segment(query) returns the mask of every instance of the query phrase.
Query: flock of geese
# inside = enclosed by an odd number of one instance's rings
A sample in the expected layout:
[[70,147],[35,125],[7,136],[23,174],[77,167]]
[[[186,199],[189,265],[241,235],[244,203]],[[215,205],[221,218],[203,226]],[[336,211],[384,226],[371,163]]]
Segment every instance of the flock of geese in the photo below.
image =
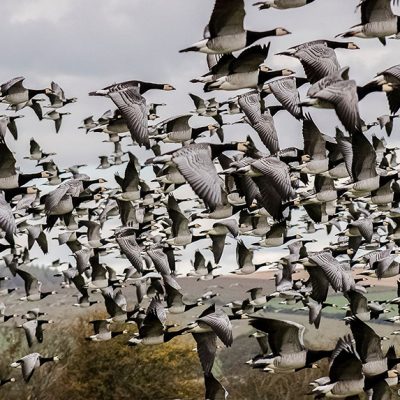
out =
[[[369,132],[378,126],[391,136],[400,106],[400,65],[386,66],[363,87],[350,77],[350,68],[339,64],[337,53],[359,49],[355,42],[319,39],[284,50],[278,54],[299,60],[305,76],[297,76],[289,69],[272,70],[265,64],[271,45],[255,44],[258,40],[291,34],[285,27],[259,32],[244,29],[245,0],[217,0],[202,39],[180,52],[199,52],[207,55],[208,72],[192,81],[204,85],[204,92],[248,90],[223,102],[190,94],[195,108],[194,112],[160,121],[156,110],[166,104],[147,104],[145,95],[150,90],[174,91],[173,85],[130,80],[92,91],[89,96],[105,96],[117,109],[105,112],[100,118],[87,117],[80,128],[90,132],[102,132],[114,146],[113,156],[100,156],[100,170],[127,163],[124,176],[115,175],[116,187],[80,172],[81,164],[61,170],[33,138],[27,159],[37,161],[35,172],[21,172],[8,145],[10,133],[17,141],[19,113],[0,117],[0,223],[4,266],[0,271],[1,323],[18,318],[30,348],[44,342],[45,325],[53,323],[35,303],[56,292],[46,291],[30,269],[30,249],[36,245],[46,255],[51,237],[69,248],[75,260],[57,274],[62,278],[61,288],[74,288],[80,293],[76,307],[87,308],[101,301],[109,318],[91,322],[94,332],[89,341],[106,341],[128,332],[112,330],[113,322],[136,324],[138,332],[126,341],[132,346],[162,344],[187,333],[193,336],[204,375],[205,400],[227,399],[228,392],[212,373],[219,340],[227,347],[233,346],[232,322],[249,325],[261,349],[247,364],[268,373],[291,373],[316,366],[322,359],[329,358],[329,375],[310,382],[310,395],[316,398],[356,398],[365,391],[371,399],[390,399],[391,387],[399,384],[398,358],[394,345],[384,354],[380,337],[366,322],[381,318],[391,305],[400,305],[400,296],[377,303],[367,299],[368,277],[391,278],[399,275],[400,213],[400,180],[396,149]],[[258,287],[249,291],[223,307],[216,306],[216,293],[209,291],[195,302],[188,302],[178,281],[180,274],[177,261],[181,249],[201,239],[206,245],[196,247],[192,270],[185,279],[213,281],[229,236],[236,240],[237,275],[249,275],[264,267],[274,271],[276,291],[266,294]],[[326,301],[331,291],[341,293],[349,303],[344,318],[352,333],[338,338],[335,348],[321,351],[305,347],[304,339],[306,327],[291,321],[265,317],[268,302],[277,298],[286,304],[300,303],[309,313],[309,323],[318,329],[325,308],[336,306]],[[24,88],[22,76],[0,85],[1,101],[16,113],[29,106],[40,119],[54,120],[56,133],[67,113],[60,110],[78,99],[66,97],[58,83],[41,90]],[[358,6],[362,23],[337,36],[344,38],[375,38],[386,45],[386,38],[400,39],[400,20],[390,7],[399,0],[362,0]],[[304,147],[282,148],[274,120],[276,112],[301,121],[303,131],[289,133],[303,138]],[[388,114],[366,123],[359,114],[359,102],[372,92],[382,92],[388,103]],[[58,356],[33,352],[13,362],[10,367],[21,368],[23,380],[27,382],[44,363],[58,361]],[[25,295],[20,300],[34,302],[33,308],[22,317],[7,313],[7,304],[16,275],[24,281]],[[245,141],[231,142],[223,136],[231,123],[224,121],[226,115],[240,115],[237,124],[248,124],[264,145],[259,149],[249,135]],[[309,114],[308,107],[332,109],[341,124],[334,132],[322,133]],[[281,10],[312,5],[313,0],[267,0],[253,4],[261,10],[273,8]],[[274,263],[255,263],[256,250],[281,247],[289,252]],[[131,265],[120,274],[102,261],[103,255],[126,258]],[[167,322],[169,315],[189,312],[196,315],[195,321],[178,327]],[[125,137],[138,148],[143,146],[151,156],[143,162],[121,145]],[[307,246],[324,234],[335,234],[330,246],[313,253]],[[195,128],[189,123],[192,115],[213,118],[214,122]],[[184,209],[174,190],[183,187],[193,207]],[[1,386],[19,378],[11,373],[1,379]],[[257,244],[249,248],[243,239],[255,237]],[[307,98],[300,99],[299,88],[307,85]],[[43,113],[44,95],[50,101],[48,113]],[[204,220],[212,221],[209,229],[199,230]],[[42,195],[39,187],[52,186],[49,193]],[[400,313],[389,322],[400,323]],[[203,255],[211,248],[211,260]],[[292,227],[297,228],[297,235],[289,234]],[[109,220],[118,226],[109,230]],[[295,279],[300,270],[304,277]],[[154,179],[144,179],[151,172]],[[278,104],[268,106],[274,98]],[[310,235],[306,240],[298,233]]]

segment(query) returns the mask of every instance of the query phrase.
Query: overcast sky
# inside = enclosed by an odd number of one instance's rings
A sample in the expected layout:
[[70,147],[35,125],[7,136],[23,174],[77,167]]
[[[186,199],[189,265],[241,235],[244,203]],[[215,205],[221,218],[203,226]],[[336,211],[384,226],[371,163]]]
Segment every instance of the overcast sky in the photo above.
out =
[[[147,99],[165,102],[169,105],[159,112],[164,117],[184,113],[193,109],[188,93],[193,92],[202,96],[202,85],[189,83],[190,79],[206,72],[205,55],[193,53],[178,54],[178,50],[200,40],[213,8],[213,0],[154,0],[150,1],[128,0],[34,0],[3,0],[0,32],[2,39],[2,61],[0,65],[0,81],[5,81],[19,75],[26,76],[25,86],[34,88],[45,87],[53,80],[63,87],[67,96],[78,96],[78,102],[65,108],[73,114],[65,117],[59,135],[55,134],[53,121],[37,121],[30,109],[21,111],[27,118],[18,121],[21,134],[18,143],[7,140],[19,156],[28,151],[29,138],[33,135],[45,149],[59,153],[54,159],[63,166],[83,160],[96,165],[98,155],[112,153],[113,145],[103,142],[105,135],[92,133],[86,136],[77,128],[84,117],[92,114],[98,116],[113,105],[109,99],[87,97],[88,92],[112,83],[132,79],[171,83],[177,88],[176,92],[148,92]],[[294,34],[273,39],[267,64],[277,68],[288,67],[304,74],[299,63],[287,57],[272,55],[293,45],[317,38],[331,38],[358,22],[360,17],[354,10],[358,0],[318,0],[300,9],[282,11],[273,9],[260,11],[251,5],[253,1],[246,1],[246,29],[263,30],[283,25]],[[351,65],[351,75],[361,84],[365,83],[379,71],[399,62],[400,42],[391,40],[386,48],[376,40],[355,39],[362,49],[358,51],[337,50],[341,65]],[[288,113],[279,113],[276,122],[282,146],[300,139],[298,124]],[[376,113],[388,112],[383,94],[374,94],[361,103],[361,113],[368,121],[370,110]],[[318,110],[312,113],[319,125],[326,126],[326,134],[333,134],[333,128],[338,122],[333,113]],[[227,138],[238,132],[252,132],[245,126],[229,127],[225,128]],[[232,96],[234,92],[213,92],[222,100]],[[193,120],[198,126],[203,121]]]
[[[2,41],[2,54],[0,66],[0,81],[4,82],[16,76],[26,76],[25,86],[29,88],[42,88],[48,86],[53,79],[64,89],[67,97],[78,97],[78,102],[64,108],[72,114],[64,118],[60,133],[55,135],[54,122],[45,120],[40,123],[29,108],[21,111],[26,117],[17,121],[21,138],[15,143],[10,136],[6,141],[15,152],[23,171],[30,172],[35,162],[21,160],[29,152],[29,138],[34,137],[45,150],[58,152],[54,159],[61,167],[83,162],[89,164],[91,175],[111,177],[117,169],[113,168],[106,171],[92,171],[98,160],[98,155],[112,154],[113,144],[102,142],[107,136],[97,133],[86,134],[77,128],[84,117],[91,115],[97,117],[113,106],[109,99],[86,96],[88,92],[116,82],[134,79],[171,84],[178,89],[174,92],[153,91],[146,94],[148,101],[164,102],[169,104],[158,113],[164,118],[193,110],[193,105],[187,94],[191,92],[206,97],[216,95],[218,100],[224,100],[237,93],[227,92],[202,93],[202,85],[189,83],[190,79],[207,72],[205,55],[194,53],[179,54],[178,51],[201,39],[204,27],[208,22],[213,6],[214,0],[18,0],[1,0],[2,22],[0,26]],[[266,63],[273,68],[291,68],[300,76],[304,76],[300,63],[296,60],[274,54],[296,44],[315,39],[329,39],[360,22],[360,13],[354,11],[359,0],[320,0],[300,9],[281,11],[272,9],[260,11],[246,0],[245,28],[252,30],[266,30],[281,26],[291,31],[292,35],[271,39],[271,51]],[[349,65],[351,77],[364,84],[382,70],[400,62],[400,41],[389,40],[386,48],[376,40],[355,39],[361,50],[354,51],[338,50],[337,55],[342,66]],[[286,112],[277,114],[276,124],[281,146],[301,145],[301,124]],[[370,96],[360,104],[362,117],[369,122],[388,110],[384,94],[378,93]],[[327,134],[334,135],[334,129],[339,123],[333,111],[311,110],[312,115],[319,127]],[[225,127],[226,140],[243,138],[253,130],[243,125]],[[192,121],[195,126],[204,122],[198,118]],[[396,141],[396,130],[390,142]],[[142,161],[151,154],[141,155]],[[226,117],[231,121],[238,117]],[[129,147],[135,153],[138,148]]]

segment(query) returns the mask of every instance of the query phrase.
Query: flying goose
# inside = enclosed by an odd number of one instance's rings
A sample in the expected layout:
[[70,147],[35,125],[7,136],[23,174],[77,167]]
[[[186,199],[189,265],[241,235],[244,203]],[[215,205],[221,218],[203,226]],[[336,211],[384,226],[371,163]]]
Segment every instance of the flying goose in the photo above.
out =
[[167,91],[175,89],[169,84],[160,84],[138,81],[127,81],[112,85],[96,91],[88,93],[92,96],[106,96],[110,98],[118,108],[129,129],[133,140],[137,142],[140,145],[144,145],[149,148],[147,109],[145,98],[142,96],[146,91],[154,89],[167,90]]
[[112,339],[122,334],[126,334],[128,330],[118,331],[112,331],[109,329],[111,324],[106,320],[94,320],[89,322],[93,325],[94,333],[94,334],[86,338],[87,340],[96,341],[107,341]]
[[296,195],[292,187],[288,166],[277,158],[270,156],[255,161],[249,165],[238,169],[236,173],[250,175],[260,190],[261,197],[259,200],[262,205],[274,219],[279,220],[283,219],[283,202],[290,200]]
[[202,313],[195,322],[188,324],[186,333],[191,333],[196,341],[198,354],[204,374],[210,374],[214,363],[217,347],[217,337],[223,342],[225,346],[229,347],[233,344],[232,326],[228,317],[222,309],[215,310],[215,305],[212,305]]
[[275,127],[273,118],[267,107],[262,114],[259,93],[250,92],[238,97],[238,102],[241,109],[247,118],[250,125],[255,129],[263,143],[272,154],[276,153],[279,149],[279,141]]
[[14,362],[10,366],[14,368],[22,367],[22,375],[25,382],[29,382],[35,370],[39,368],[42,365],[48,362],[55,361],[53,362],[59,361],[59,356],[45,357],[40,354],[36,352],[27,355]]
[[15,270],[19,276],[23,279],[25,288],[26,295],[19,300],[38,301],[50,295],[57,294],[57,291],[46,292],[42,292],[41,287],[42,289],[42,282],[35,277],[27,271],[20,269]]
[[[298,91],[298,87],[307,82],[303,77],[303,79],[294,77],[284,77],[273,81],[268,83],[268,88],[279,102],[282,104],[283,108],[290,112],[296,119],[303,119],[302,109],[299,105],[300,101],[300,96]],[[263,89],[265,90],[265,86]]]
[[210,143],[198,143],[185,146],[177,150],[149,160],[145,163],[171,163],[175,164],[180,172],[188,182],[194,191],[205,203],[213,212],[218,205],[222,205],[222,190],[221,181],[214,166],[213,161],[216,157],[224,151],[230,150],[247,151],[246,143],[208,144]]
[[259,45],[253,46],[241,52],[239,56],[233,59],[227,66],[228,70],[226,74],[213,81],[207,82],[204,87],[204,91],[207,92],[214,90],[235,90],[247,88],[252,88],[256,89],[267,81],[278,76],[287,76],[293,74],[293,71],[286,69],[271,71],[269,68],[262,64],[269,54],[270,42],[267,47]]
[[310,88],[308,92],[310,99],[300,103],[300,106],[311,106],[323,108],[334,108],[339,119],[350,134],[357,132],[361,132],[362,128],[362,122],[359,113],[358,104],[357,85],[354,80],[340,80],[330,84],[328,78],[324,78],[328,80],[322,83],[321,81]]
[[377,75],[374,79],[374,81],[383,86],[388,84],[392,84],[391,89],[386,91],[387,99],[389,104],[390,112],[395,115],[400,108],[400,87],[399,89],[400,81],[400,63],[387,69],[377,74]]
[[216,0],[210,20],[204,31],[204,39],[187,48],[179,51],[182,52],[196,51],[208,54],[225,54],[240,50],[263,38],[270,36],[280,36],[289,34],[290,32],[283,28],[278,28],[271,30],[260,32],[245,30],[243,25],[245,15],[244,0]]
[[29,347],[33,347],[32,346],[36,340],[39,344],[43,342],[43,325],[46,324],[51,324],[55,322],[52,320],[43,320],[33,319],[25,322],[20,326],[24,330],[28,344]]
[[304,335],[305,327],[292,321],[281,320],[258,317],[250,320],[249,324],[254,328],[268,334],[268,342],[272,353],[262,360],[267,365],[263,371],[281,373],[295,371],[305,368],[312,368],[315,363],[323,358],[331,356],[332,351],[318,350],[312,350],[306,349],[303,339]]
[[28,89],[23,86],[24,77],[18,77],[4,83],[0,86],[0,90],[3,101],[11,105],[15,106],[16,112],[25,107],[30,100],[35,96],[40,94],[44,94],[48,95],[52,93],[52,89],[48,88],[42,89]]
[[329,377],[317,379],[313,385],[312,394],[319,396],[334,397],[344,397],[357,395],[363,392],[365,380],[362,370],[362,363],[357,352],[355,342],[351,335],[348,335],[338,340],[335,350],[333,352],[329,367]]
[[62,112],[54,110],[52,110],[43,115],[43,119],[47,119],[52,120],[56,123],[55,124],[56,133],[58,133],[61,127],[62,120],[65,115],[69,115],[72,113],[68,112]]
[[383,353],[381,346],[381,339],[372,328],[358,318],[356,317],[352,317],[347,320],[347,324],[349,325],[355,340],[356,349],[362,363],[362,369],[366,378],[370,378],[380,376],[395,367],[400,361],[400,359],[390,357],[390,352],[385,356]]
[[399,4],[397,0],[362,0],[359,5],[361,12],[361,23],[353,27],[348,31],[337,35],[345,38],[349,37],[368,38],[377,38],[385,45],[387,36],[396,35],[400,32],[400,18],[392,12],[391,4]]
[[170,331],[168,327],[165,325],[166,319],[166,312],[158,296],[156,296],[151,301],[147,309],[145,317],[142,324],[139,329],[139,335],[128,340],[128,345],[135,346],[139,344],[148,345],[155,345],[167,342],[171,340],[175,337],[187,332],[189,328],[185,328],[175,331]]
[[340,42],[325,40],[316,40],[295,46],[286,51],[277,54],[280,55],[284,55],[297,58],[301,62],[308,80],[313,84],[317,82],[323,78],[340,70],[340,66],[334,50],[338,48],[355,49],[360,49],[357,45],[352,42]]

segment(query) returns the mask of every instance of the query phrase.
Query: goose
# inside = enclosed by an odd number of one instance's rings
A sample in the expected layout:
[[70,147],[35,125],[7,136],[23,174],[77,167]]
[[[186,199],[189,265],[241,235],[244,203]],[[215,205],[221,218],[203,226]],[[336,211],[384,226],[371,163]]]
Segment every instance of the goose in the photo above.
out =
[[25,157],[25,159],[28,159],[38,161],[53,155],[57,154],[53,152],[47,153],[42,150],[40,146],[34,139],[35,138],[31,138],[30,141],[30,157]]
[[96,342],[101,341],[107,341],[112,339],[120,335],[128,333],[128,331],[127,330],[119,331],[110,331],[109,326],[110,328],[110,323],[106,320],[93,320],[89,322],[93,325],[94,333],[85,339]]
[[53,120],[55,123],[56,134],[57,133],[58,133],[61,127],[62,120],[65,115],[69,115],[72,113],[68,112],[61,112],[53,110],[52,110],[43,115],[43,119]]
[[[307,268],[307,270],[314,267],[322,268],[321,269],[326,279],[335,291],[339,291],[345,293],[352,289],[360,292],[366,292],[363,287],[356,284],[349,270],[332,256],[331,251],[327,250],[308,254],[308,263],[307,261],[303,263]],[[317,282],[317,286],[324,282]],[[325,288],[326,291],[326,284],[324,284]]]
[[202,303],[197,302],[188,304],[183,301],[183,295],[180,287],[177,283],[171,276],[168,275],[163,277],[165,289],[167,295],[166,299],[167,303],[167,309],[169,313],[174,314],[180,314],[188,311],[198,306]]
[[188,218],[182,212],[173,194],[168,195],[168,202],[167,207],[169,216],[172,220],[171,231],[171,237],[165,241],[167,243],[174,246],[186,246],[198,240],[205,238],[205,233],[201,232],[200,235],[194,235],[190,227],[191,225]]
[[329,365],[329,377],[319,378],[313,385],[314,387],[311,394],[318,396],[324,396],[331,398],[353,396],[363,392],[365,380],[362,370],[362,363],[357,352],[355,342],[350,334],[338,340],[338,341]]
[[252,177],[260,191],[261,197],[260,201],[262,205],[274,219],[279,220],[283,219],[283,209],[282,202],[292,199],[296,195],[292,187],[288,166],[277,158],[269,156],[255,161],[249,165],[238,169],[235,173],[246,174]]
[[320,85],[318,83],[310,88],[308,92],[310,99],[302,102],[298,105],[308,107],[310,106],[324,108],[334,108],[339,119],[348,132],[352,134],[356,132],[361,132],[362,128],[362,123],[359,113],[358,104],[357,85],[354,80],[341,80],[337,81],[330,85],[327,80],[328,85],[320,81]]
[[45,357],[39,353],[35,352],[36,353],[31,353],[10,364],[11,367],[16,368],[21,367],[22,371],[22,375],[25,382],[29,382],[33,375],[34,371],[44,364],[48,362],[56,362],[60,360],[59,356]]
[[8,242],[13,246],[15,242],[14,240],[14,236],[17,232],[17,227],[16,222],[10,205],[6,200],[4,191],[0,191],[0,227],[5,233],[5,237]]
[[386,86],[391,83],[391,90],[386,90],[387,99],[389,104],[390,111],[392,115],[396,114],[400,108],[400,93],[399,89],[400,81],[400,63],[387,69],[377,74],[373,81],[378,83],[379,85]]
[[[285,109],[297,119],[302,119],[303,117],[302,111],[298,104],[300,103],[300,96],[297,89],[303,84],[308,81],[303,78],[289,77],[285,77],[283,78],[277,79],[267,84],[269,90],[270,90],[275,97],[282,105],[284,109]],[[265,90],[265,87],[262,89]]]
[[225,54],[240,50],[263,38],[271,36],[283,36],[291,33],[284,28],[279,27],[271,30],[260,32],[245,30],[243,25],[245,15],[244,0],[216,0],[210,20],[204,31],[204,39],[187,48],[180,50],[180,53],[194,51],[209,54]]
[[0,160],[0,190],[13,189],[23,186],[27,183],[34,179],[41,178],[48,178],[53,175],[47,171],[35,172],[37,173],[24,174],[17,171],[16,166],[16,161],[14,156],[4,141],[0,139],[0,149],[2,156]]
[[28,272],[18,268],[16,272],[24,281],[26,295],[19,300],[38,301],[50,295],[58,294],[56,291],[46,292],[42,292],[41,287],[42,289],[42,282],[37,280],[38,279]]
[[216,310],[214,304],[208,308],[197,318],[195,322],[188,324],[186,330],[185,334],[191,333],[197,344],[197,351],[204,374],[210,374],[214,363],[217,347],[217,337],[221,340],[226,347],[230,347],[233,342],[232,325],[226,313],[221,309]]
[[146,100],[142,95],[149,90],[155,89],[166,90],[166,91],[175,90],[174,87],[169,84],[160,84],[138,81],[127,81],[118,83],[93,92],[88,93],[91,96],[106,96],[110,98],[118,108],[122,116],[125,121],[133,139],[135,141],[140,145],[144,145],[148,149],[150,144],[149,145],[147,118],[147,111]]
[[191,141],[196,139],[201,136],[204,132],[209,131],[211,134],[217,130],[219,126],[210,124],[196,128],[192,128],[189,123],[192,116],[191,114],[183,115],[182,116],[174,117],[162,122],[160,125],[163,133],[151,137],[156,139],[161,139],[165,143],[183,143]]
[[270,42],[267,47],[259,45],[253,46],[245,50],[236,58],[231,61],[228,65],[228,73],[213,81],[207,82],[204,87],[204,91],[207,92],[214,90],[237,90],[247,88],[251,88],[256,89],[267,81],[275,77],[292,75],[294,72],[288,69],[284,69],[273,71],[261,63],[267,58],[270,46]]
[[305,368],[312,368],[315,363],[323,358],[331,356],[332,351],[326,350],[312,350],[306,349],[303,339],[305,328],[304,326],[291,321],[257,317],[250,320],[249,324],[254,328],[268,334],[268,342],[272,353],[262,360],[268,365],[264,369],[265,372],[285,373],[299,370]]
[[394,119],[399,117],[399,115],[382,115],[377,118],[377,120],[381,129],[385,128],[387,134],[390,138],[390,136],[393,130],[394,120]]
[[66,98],[63,90],[56,82],[52,81],[51,83],[51,87],[52,93],[48,94],[48,97],[50,101],[50,106],[47,106],[54,109],[60,108],[68,104],[74,103],[78,100],[75,97],[71,98]]
[[[10,314],[6,315],[6,307],[4,303],[2,301],[0,304],[0,322],[4,323],[13,318],[15,318],[19,316],[16,314]],[[8,291],[7,293],[4,294],[8,294]]]
[[48,95],[52,93],[52,88],[38,89],[28,89],[23,86],[24,77],[16,77],[4,83],[0,87],[2,101],[14,106],[15,106],[17,112],[18,111],[25,107],[27,104],[34,96],[42,94]]
[[90,130],[91,130],[97,127],[99,125],[94,121],[93,116],[94,115],[91,115],[83,120],[83,125],[78,127],[78,129],[85,129],[87,134]]
[[345,38],[349,37],[368,38],[378,38],[382,44],[386,45],[386,37],[389,36],[398,34],[400,30],[400,18],[392,12],[391,4],[398,4],[397,0],[362,0],[359,5],[361,9],[361,23],[353,27],[348,31],[337,35]]
[[209,207],[211,211],[214,211],[218,205],[222,204],[222,199],[221,182],[212,160],[224,151],[230,150],[247,151],[247,143],[208,144],[210,143],[196,143],[185,146],[180,149],[146,161],[147,164],[151,162],[156,163],[172,163],[176,165],[179,171],[186,179],[194,191],[205,203]]
[[194,272],[190,272],[186,275],[188,276],[202,276],[207,275],[208,272],[206,266],[206,261],[203,255],[200,250],[196,250],[194,256],[194,260],[191,260],[192,267],[194,268]]
[[225,220],[219,221],[213,224],[212,229],[200,232],[209,236],[212,241],[212,250],[214,257],[214,263],[218,264],[222,256],[224,248],[227,234],[230,234],[235,238],[239,235],[237,221],[234,219],[229,219]]
[[273,118],[268,108],[262,114],[261,109],[260,98],[258,93],[250,92],[238,97],[238,102],[241,109],[247,118],[251,126],[258,134],[263,143],[272,154],[276,153],[279,149],[279,141]]
[[28,344],[29,347],[33,347],[32,346],[36,340],[39,344],[43,342],[43,325],[46,324],[51,324],[55,322],[52,320],[43,320],[33,319],[25,322],[21,325],[20,326],[24,330]]
[[257,6],[260,10],[272,8],[283,10],[286,9],[297,8],[302,7],[313,2],[315,0],[267,0],[265,1],[257,2],[253,4],[253,6]]
[[187,332],[188,328],[184,328],[176,331],[170,331],[169,327],[165,326],[166,318],[166,312],[158,296],[156,296],[151,301],[147,309],[145,317],[142,324],[139,329],[139,333],[137,337],[133,337],[127,342],[131,346],[135,346],[140,344],[145,345],[155,345],[167,342],[171,340],[175,337]]
[[22,118],[25,116],[21,115],[13,116],[7,115],[3,115],[1,116],[0,117],[0,135],[4,140],[5,134],[6,136],[7,129],[12,135],[15,140],[19,139],[18,138],[18,131],[16,123],[16,119]]
[[362,369],[366,378],[376,377],[384,374],[396,366],[400,361],[400,359],[394,357],[390,357],[390,352],[385,356],[383,353],[381,346],[381,339],[370,326],[356,317],[350,317],[347,322],[352,332],[355,341],[356,349],[362,363]]
[[346,293],[346,297],[350,300],[350,313],[352,314],[348,317],[346,317],[346,320],[351,319],[351,315],[356,316],[359,320],[366,321],[379,318],[379,315],[383,313],[389,312],[389,310],[385,309],[381,303],[382,302],[368,302],[367,298],[362,294],[351,290]]
[[340,42],[325,40],[316,40],[298,45],[278,54],[297,58],[301,62],[308,80],[313,84],[325,77],[334,73],[341,69],[334,50],[339,48],[352,49],[360,49],[354,42]]
[[266,263],[257,263],[259,264],[253,263],[254,251],[247,248],[243,241],[239,239],[237,242],[236,253],[236,261],[238,266],[238,270],[233,271],[234,273],[239,274],[249,274],[253,273],[262,267],[266,265]]

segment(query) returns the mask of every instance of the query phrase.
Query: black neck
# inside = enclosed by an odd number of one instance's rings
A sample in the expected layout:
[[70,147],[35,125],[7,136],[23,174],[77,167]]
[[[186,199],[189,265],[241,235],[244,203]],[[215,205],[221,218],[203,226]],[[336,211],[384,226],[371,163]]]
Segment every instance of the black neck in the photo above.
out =
[[348,42],[340,42],[327,40],[326,42],[327,46],[333,49],[340,48],[348,48]]
[[27,187],[20,187],[16,188],[10,189],[5,189],[3,190],[5,194],[5,198],[7,202],[10,202],[16,195],[20,194],[27,193]]
[[116,332],[111,332],[111,337],[113,338],[118,336],[124,333],[123,331],[114,331]]
[[42,177],[41,172],[37,172],[39,173],[23,174],[19,174],[18,181],[19,186],[21,186],[33,179],[40,178]]
[[258,85],[262,85],[263,84],[267,81],[276,77],[282,76],[282,70],[271,71],[265,72],[267,71],[261,71],[260,69],[258,76]]
[[213,160],[225,151],[232,150],[237,150],[238,144],[236,143],[225,143],[223,144],[209,144],[210,148],[211,148],[212,158]]
[[205,126],[197,128],[192,128],[192,139],[196,139],[200,134],[208,130],[208,126]]
[[163,84],[159,84],[147,82],[140,82],[140,93],[142,94],[149,90],[156,89],[158,89],[162,90],[163,89],[165,85]]
[[54,357],[40,357],[40,363],[41,365],[47,362],[49,362],[54,361]]
[[168,331],[164,332],[164,342],[167,342],[171,340],[175,337],[181,335],[189,329],[187,328],[183,328],[183,329],[171,332]]
[[273,30],[263,31],[258,32],[252,31],[246,31],[246,47],[261,39],[265,37],[272,36],[276,36],[276,31],[274,28]]
[[357,92],[359,101],[361,100],[369,94],[373,92],[383,91],[381,90],[383,90],[381,85],[380,85],[376,82],[372,82],[360,87],[358,85],[357,89]]
[[44,94],[46,90],[44,89],[28,89],[28,95],[29,99],[30,99],[39,94]]
[[324,358],[327,358],[331,357],[332,353],[332,351],[330,350],[317,350],[319,351],[312,350],[308,350],[307,352],[306,361],[306,365],[309,365],[318,361]]
[[301,77],[296,77],[296,87],[299,88],[303,85],[309,82],[307,78]]

